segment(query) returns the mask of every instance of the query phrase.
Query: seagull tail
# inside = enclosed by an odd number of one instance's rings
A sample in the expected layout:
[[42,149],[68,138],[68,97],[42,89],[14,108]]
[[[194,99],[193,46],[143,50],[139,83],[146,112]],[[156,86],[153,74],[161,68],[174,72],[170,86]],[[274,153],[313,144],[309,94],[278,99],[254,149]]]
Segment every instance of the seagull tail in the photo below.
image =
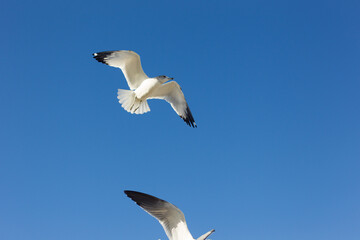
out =
[[208,232],[204,234],[198,238],[196,239],[199,240],[204,240],[216,230],[213,229]]
[[118,89],[118,96],[119,102],[124,109],[129,112],[133,114],[143,114],[150,111],[149,105],[148,104],[146,100],[141,100],[137,99],[134,91],[130,90]]

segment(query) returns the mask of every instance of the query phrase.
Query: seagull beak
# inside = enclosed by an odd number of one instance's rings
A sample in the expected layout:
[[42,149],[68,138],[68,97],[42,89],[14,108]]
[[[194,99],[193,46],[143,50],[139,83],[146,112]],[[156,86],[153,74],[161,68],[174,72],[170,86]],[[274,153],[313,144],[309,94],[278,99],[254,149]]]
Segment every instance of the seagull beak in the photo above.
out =
[[173,80],[175,78],[169,78],[169,80]]

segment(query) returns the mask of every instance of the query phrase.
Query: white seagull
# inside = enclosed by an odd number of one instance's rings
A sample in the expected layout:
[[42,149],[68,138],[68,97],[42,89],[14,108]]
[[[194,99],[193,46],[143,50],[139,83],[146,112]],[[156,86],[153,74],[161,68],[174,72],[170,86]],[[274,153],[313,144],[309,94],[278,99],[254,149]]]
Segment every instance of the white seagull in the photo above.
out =
[[[125,194],[134,201],[149,214],[157,219],[163,227],[169,240],[195,240],[192,236],[188,229],[185,219],[184,215],[181,210],[172,204],[168,202],[150,195],[139,192],[125,190]],[[205,240],[209,235],[216,230],[213,229],[196,239],[199,240]]]
[[194,119],[186,101],[183,93],[178,83],[174,81],[164,83],[173,79],[163,75],[158,77],[150,78],[144,73],[141,65],[140,56],[135,52],[127,50],[122,50],[118,51],[107,51],[94,53],[93,56],[96,60],[107,65],[121,69],[131,90],[118,89],[118,96],[119,102],[125,110],[133,114],[142,114],[151,111],[146,99],[163,99],[170,103],[177,114],[190,126],[197,127]]

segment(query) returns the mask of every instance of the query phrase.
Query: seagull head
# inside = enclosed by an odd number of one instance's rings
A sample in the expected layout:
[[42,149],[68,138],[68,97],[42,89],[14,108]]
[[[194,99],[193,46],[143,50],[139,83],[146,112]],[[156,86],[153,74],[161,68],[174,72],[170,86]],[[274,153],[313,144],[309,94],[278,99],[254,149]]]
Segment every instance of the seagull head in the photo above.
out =
[[173,78],[168,77],[164,75],[160,75],[162,76],[155,77],[161,82],[164,83],[170,80],[173,80]]

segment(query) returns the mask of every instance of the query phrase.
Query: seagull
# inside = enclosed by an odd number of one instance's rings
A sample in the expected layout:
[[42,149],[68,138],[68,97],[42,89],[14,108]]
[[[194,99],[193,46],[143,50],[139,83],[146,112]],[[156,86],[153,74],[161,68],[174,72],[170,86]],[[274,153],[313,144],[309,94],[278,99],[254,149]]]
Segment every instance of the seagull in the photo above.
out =
[[174,79],[163,75],[153,78],[149,78],[144,72],[141,65],[140,56],[133,51],[127,50],[122,50],[118,51],[107,51],[94,53],[93,56],[96,60],[107,65],[121,69],[125,77],[130,90],[118,89],[118,96],[119,102],[125,110],[133,114],[143,114],[150,111],[147,99],[162,99],[168,102],[179,116],[190,126],[195,128],[197,126],[185,98],[180,86],[176,81],[167,82]]
[[[181,210],[172,204],[166,201],[150,195],[140,192],[124,190],[125,194],[148,213],[152,216],[158,220],[163,227],[169,240],[195,240],[189,231],[186,223],[184,215]],[[204,240],[211,234],[216,230],[213,229],[196,239],[197,240]]]

